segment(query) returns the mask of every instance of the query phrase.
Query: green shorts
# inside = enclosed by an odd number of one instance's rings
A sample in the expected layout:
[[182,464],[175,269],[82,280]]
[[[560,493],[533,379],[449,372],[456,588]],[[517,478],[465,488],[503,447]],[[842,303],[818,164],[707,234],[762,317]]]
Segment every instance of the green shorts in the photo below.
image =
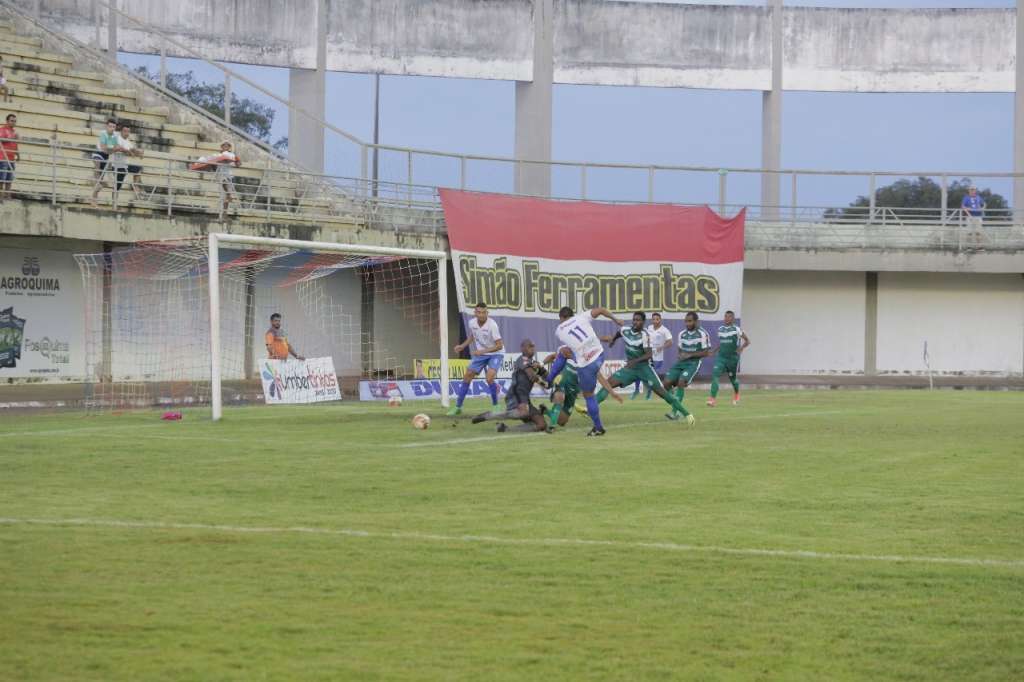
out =
[[554,403],[554,396],[556,392],[560,391],[564,394],[563,409],[571,413],[577,398],[580,394],[579,386],[575,376],[570,379],[563,378],[552,390],[550,398]]
[[731,379],[735,379],[738,372],[739,357],[725,357],[717,356],[712,371],[714,377],[718,377],[723,373],[727,373]]
[[661,381],[653,367],[648,361],[631,368],[625,367],[615,372],[612,378],[617,380],[620,386],[628,386],[638,381],[645,383],[649,386],[656,387],[663,385]]
[[669,370],[666,375],[667,383],[683,386],[689,386],[697,374],[701,365],[701,358],[678,360]]

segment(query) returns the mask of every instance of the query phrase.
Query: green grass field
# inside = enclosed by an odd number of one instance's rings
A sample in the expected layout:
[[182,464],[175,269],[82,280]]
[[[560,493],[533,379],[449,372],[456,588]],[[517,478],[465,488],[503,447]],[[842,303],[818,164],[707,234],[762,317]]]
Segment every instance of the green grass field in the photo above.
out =
[[[1024,394],[988,392],[749,391],[736,410],[725,401],[712,410],[689,398],[699,422],[693,429],[663,420],[664,405],[642,401],[605,407],[606,438],[585,439],[586,419],[575,416],[567,429],[552,435],[498,435],[492,425],[452,424],[433,403],[399,408],[353,403],[323,407],[229,409],[222,424],[191,411],[181,423],[160,422],[155,413],[103,416],[20,414],[0,418],[0,680],[542,680],[575,679],[660,680],[1024,680]],[[422,409],[435,416],[431,430],[417,433],[408,419]]]

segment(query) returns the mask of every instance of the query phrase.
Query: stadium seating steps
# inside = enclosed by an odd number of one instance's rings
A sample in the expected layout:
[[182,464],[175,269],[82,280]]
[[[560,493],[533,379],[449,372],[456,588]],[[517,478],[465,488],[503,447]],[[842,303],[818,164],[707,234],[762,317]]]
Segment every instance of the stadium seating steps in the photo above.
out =
[[[21,198],[51,200],[55,183],[59,203],[88,204],[94,185],[94,168],[90,155],[109,117],[131,124],[133,139],[146,155],[131,162],[143,166],[143,186],[152,193],[147,201],[135,202],[130,192],[121,191],[118,199],[119,207],[131,206],[140,210],[164,210],[167,195],[172,192],[174,211],[219,212],[220,197],[214,174],[189,171],[187,161],[219,152],[220,139],[209,139],[200,126],[170,123],[172,107],[183,106],[167,98],[168,106],[140,107],[135,90],[110,88],[104,74],[77,68],[75,56],[47,52],[40,38],[22,35],[10,21],[0,21],[0,54],[12,101],[0,103],[2,114],[17,113],[21,142],[18,174],[12,190]],[[308,179],[295,172],[282,171],[278,161],[272,174],[267,172],[269,155],[262,158],[243,158],[243,166],[234,170],[236,189],[243,200],[230,211],[259,217],[266,212],[269,194],[274,221],[291,219],[307,222],[310,216],[350,224],[361,222],[359,203],[341,192],[310,192]],[[112,192],[103,189],[99,198],[101,205],[112,203]],[[58,162],[54,164],[51,139],[61,144]],[[236,138],[224,127],[223,140]]]

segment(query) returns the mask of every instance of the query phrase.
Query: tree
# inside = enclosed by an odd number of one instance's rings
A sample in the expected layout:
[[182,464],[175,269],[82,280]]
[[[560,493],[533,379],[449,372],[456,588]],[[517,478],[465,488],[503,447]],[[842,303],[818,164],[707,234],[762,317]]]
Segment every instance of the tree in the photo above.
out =
[[[941,204],[941,186],[931,178],[919,177],[914,180],[901,179],[889,185],[876,189],[876,209],[889,209],[897,218],[910,220],[935,217]],[[835,221],[866,220],[871,202],[869,196],[860,196],[846,208],[825,210],[824,219]],[[979,189],[978,193],[983,199],[986,205],[987,220],[1009,220],[1008,205],[1006,199],[988,189]],[[969,178],[962,178],[947,184],[947,209],[959,209],[963,199],[972,183]],[[931,209],[931,213],[918,209]]]
[[[276,111],[270,106],[245,97],[232,95],[231,112],[232,125],[244,131],[253,137],[263,141],[282,151],[287,151],[288,137],[283,137],[271,144],[270,135]],[[224,84],[214,84],[198,81],[191,70],[183,73],[168,73],[166,83],[168,89],[219,118],[223,118],[225,89]],[[143,66],[136,68],[136,72],[152,81],[159,81],[159,74]]]

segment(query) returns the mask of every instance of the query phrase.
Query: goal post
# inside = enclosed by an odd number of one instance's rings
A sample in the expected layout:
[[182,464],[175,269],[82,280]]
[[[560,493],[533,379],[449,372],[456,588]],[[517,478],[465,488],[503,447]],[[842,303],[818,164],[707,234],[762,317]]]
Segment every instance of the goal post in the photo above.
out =
[[437,266],[438,328],[441,390],[440,397],[442,406],[446,408],[451,404],[447,388],[449,371],[448,354],[447,299],[447,256],[444,252],[390,247],[373,247],[358,245],[217,233],[209,233],[208,246],[211,364],[211,416],[214,421],[221,420],[223,407],[222,396],[220,314],[220,244],[274,247],[321,253],[351,254],[369,256],[391,256],[435,261]]
[[381,400],[396,395],[449,404],[448,254],[439,251],[212,233],[198,238],[141,242],[115,246],[100,253],[75,255],[83,278],[85,330],[85,405],[90,411],[179,406],[208,408],[213,421],[222,419],[227,404],[297,403],[354,398]]

